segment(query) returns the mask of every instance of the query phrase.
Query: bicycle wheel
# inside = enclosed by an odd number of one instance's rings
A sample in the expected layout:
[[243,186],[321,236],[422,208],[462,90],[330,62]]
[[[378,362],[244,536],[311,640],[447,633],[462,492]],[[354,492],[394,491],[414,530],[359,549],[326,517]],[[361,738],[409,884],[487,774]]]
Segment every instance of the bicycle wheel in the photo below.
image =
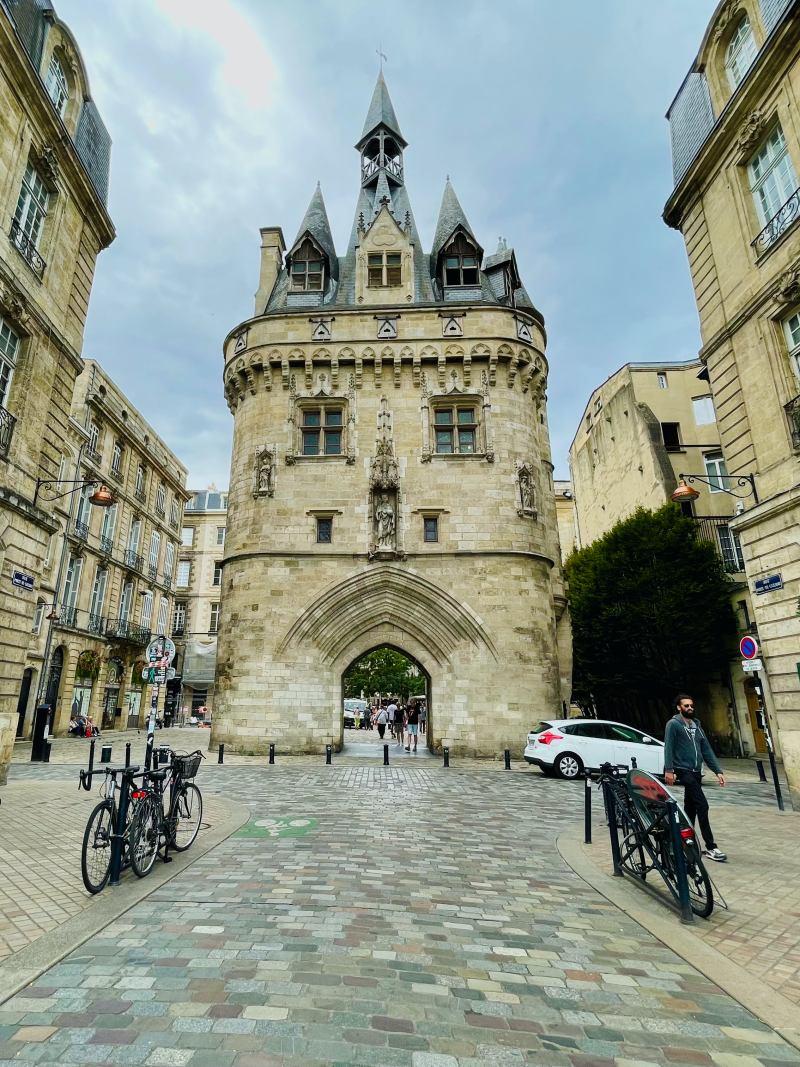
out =
[[83,837],[81,861],[81,867],[83,882],[88,892],[94,894],[99,893],[105,886],[109,878],[111,857],[111,836],[113,832],[114,810],[111,800],[104,800],[97,804],[89,816]]
[[182,852],[189,848],[194,842],[199,832],[202,817],[203,805],[202,796],[197,786],[192,783],[187,783],[182,786],[173,803],[170,815],[171,839],[171,846],[177,851]]
[[152,868],[158,851],[161,817],[160,805],[155,797],[147,797],[138,804],[130,826],[129,839],[129,860],[134,873],[140,878],[146,876]]
[[[690,843],[684,848],[684,854],[691,911],[699,917],[707,918],[713,910],[714,903],[711,882],[700,857],[696,844]],[[679,902],[677,873],[671,849],[665,842],[661,856],[662,874],[676,902]]]
[[619,836],[620,854],[620,864],[626,872],[644,881],[649,867],[645,859],[644,851],[640,842],[638,829],[626,812],[621,811],[619,822],[620,832]]

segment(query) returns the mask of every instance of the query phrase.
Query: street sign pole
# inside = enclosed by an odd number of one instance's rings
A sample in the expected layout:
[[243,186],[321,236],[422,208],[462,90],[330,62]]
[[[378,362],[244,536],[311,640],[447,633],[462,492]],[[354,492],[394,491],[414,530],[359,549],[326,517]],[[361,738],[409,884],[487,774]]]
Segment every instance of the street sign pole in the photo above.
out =
[[156,725],[158,701],[161,683],[166,681],[169,665],[175,657],[175,644],[163,634],[159,634],[148,646],[147,653],[152,686],[150,713],[148,722],[144,770],[150,770],[152,763],[152,758]]
[[759,672],[753,672],[755,684],[755,689],[759,705],[759,716],[765,736],[774,788],[776,801],[780,811],[784,811],[784,805],[774,752],[774,746],[764,698],[762,685]]
[[[144,766],[146,770],[150,770],[152,763],[152,757],[156,724],[158,699],[160,690],[158,678],[160,677],[160,669],[151,669],[153,675],[152,682],[150,713],[148,723]],[[161,654],[158,659],[163,658],[163,643],[161,643],[158,650]]]

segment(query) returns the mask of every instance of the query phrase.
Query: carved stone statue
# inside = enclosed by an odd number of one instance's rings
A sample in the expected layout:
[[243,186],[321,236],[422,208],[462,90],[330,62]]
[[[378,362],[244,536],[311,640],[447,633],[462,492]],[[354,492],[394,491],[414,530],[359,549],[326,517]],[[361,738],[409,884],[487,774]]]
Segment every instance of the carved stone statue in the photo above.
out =
[[255,495],[272,497],[274,493],[275,471],[275,454],[269,449],[264,449],[256,454],[255,485]]
[[376,540],[378,550],[395,550],[395,538],[396,522],[394,505],[388,493],[383,493],[377,498],[375,508]]
[[536,516],[535,488],[532,467],[528,464],[521,464],[518,468],[517,475],[517,479],[519,490],[520,505],[517,513],[521,516]]

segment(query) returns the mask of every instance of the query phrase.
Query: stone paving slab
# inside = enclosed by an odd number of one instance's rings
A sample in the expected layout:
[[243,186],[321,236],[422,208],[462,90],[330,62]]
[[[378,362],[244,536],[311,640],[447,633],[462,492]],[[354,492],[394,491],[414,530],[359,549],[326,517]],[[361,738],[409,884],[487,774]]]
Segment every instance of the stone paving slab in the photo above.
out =
[[690,1063],[737,1067],[800,1063],[800,1053],[598,893],[563,864],[554,840],[565,825],[580,823],[582,794],[572,784],[494,770],[447,770],[428,764],[424,768],[342,767],[208,768],[208,784],[251,806],[250,823],[40,977],[0,1009],[0,1062],[231,1065],[349,1065],[353,1067],[513,1067],[527,1063],[574,1067]]

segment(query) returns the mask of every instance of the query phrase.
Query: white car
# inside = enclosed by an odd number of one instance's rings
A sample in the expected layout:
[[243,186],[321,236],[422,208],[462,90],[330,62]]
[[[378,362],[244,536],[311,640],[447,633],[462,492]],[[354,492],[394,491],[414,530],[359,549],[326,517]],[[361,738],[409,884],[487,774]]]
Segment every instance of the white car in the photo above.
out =
[[631,768],[634,756],[638,767],[656,775],[664,775],[664,747],[663,742],[633,727],[612,721],[587,718],[542,721],[528,736],[524,756],[528,763],[537,765],[546,773],[556,773],[562,777],[572,779],[581,775],[585,769],[598,770],[604,763]]
[[352,728],[355,726],[356,712],[360,712],[362,718],[367,713],[368,705],[366,701],[358,698],[349,698],[344,700],[343,712],[344,724],[345,728]]

